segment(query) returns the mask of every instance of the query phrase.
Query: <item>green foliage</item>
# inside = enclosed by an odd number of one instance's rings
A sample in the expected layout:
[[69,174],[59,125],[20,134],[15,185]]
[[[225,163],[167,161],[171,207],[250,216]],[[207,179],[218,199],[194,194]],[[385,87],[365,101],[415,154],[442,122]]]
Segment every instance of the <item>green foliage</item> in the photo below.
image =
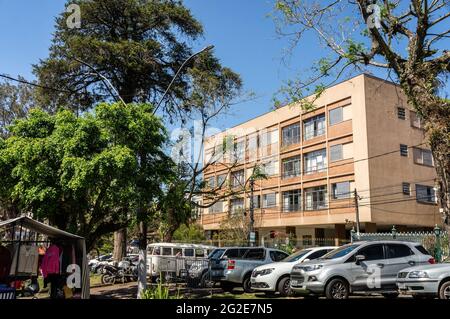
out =
[[34,90],[28,85],[20,83],[16,85],[11,84],[7,82],[0,83],[0,135],[6,138],[9,133],[9,126],[17,119],[25,117],[34,100]]
[[198,242],[202,241],[206,239],[203,228],[200,225],[196,224],[189,224],[191,225],[182,224],[174,233],[173,238],[175,241],[191,243],[189,242]]
[[4,181],[0,189],[2,198],[16,201],[22,212],[30,212],[40,220],[47,219],[55,226],[86,237],[89,251],[95,242],[104,235],[128,225],[139,203],[148,208],[160,192],[160,185],[171,167],[170,160],[166,158],[162,150],[166,137],[164,129],[159,119],[151,114],[153,108],[144,104],[102,104],[98,105],[92,113],[87,113],[79,117],[69,111],[60,111],[53,116],[39,109],[31,110],[27,118],[17,121],[11,128],[11,135],[0,146],[0,175]]
[[[105,96],[110,96],[108,88],[98,75],[88,66],[76,60],[77,59],[87,63],[111,81],[126,102],[154,101],[167,87],[172,77],[186,58],[192,54],[191,42],[201,36],[203,32],[202,26],[183,5],[181,1],[169,0],[148,1],[134,0],[71,0],[67,2],[78,4],[82,14],[81,27],[73,29],[68,27],[66,21],[70,13],[63,12],[57,19],[49,57],[33,67],[40,84],[70,92],[60,92],[43,89],[38,90],[41,104],[55,109],[61,105],[84,109],[89,108],[97,101],[103,101]],[[187,87],[185,74],[176,81],[171,93],[174,99],[166,99],[168,110],[174,112],[175,100],[185,98]]]
[[351,39],[347,39],[346,44],[346,51],[344,55],[344,57],[348,59],[349,62],[354,63],[358,62],[362,53],[366,52],[366,50],[364,44],[359,42],[355,42],[355,41]]
[[152,286],[144,291],[141,296],[141,299],[182,299],[185,297],[181,296],[179,289],[175,295],[171,295],[170,292],[170,288],[167,286],[163,285],[162,280],[162,275],[160,275],[160,279],[157,285],[156,286]]

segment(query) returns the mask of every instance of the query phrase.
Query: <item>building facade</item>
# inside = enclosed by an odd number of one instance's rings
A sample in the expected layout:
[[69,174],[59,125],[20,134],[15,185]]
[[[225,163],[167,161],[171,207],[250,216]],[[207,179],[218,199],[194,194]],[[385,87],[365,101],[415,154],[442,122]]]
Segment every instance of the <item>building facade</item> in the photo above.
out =
[[[277,109],[213,136],[204,141],[204,163],[208,163],[204,175],[207,187],[216,190],[218,194],[231,194],[203,211],[200,221],[205,230],[211,232],[220,231],[221,223],[232,214],[248,214],[251,199],[254,203],[255,227],[259,238],[268,238],[276,232],[294,235],[298,239],[309,240],[313,238],[348,238],[349,231],[356,222],[356,208],[358,207],[361,230],[366,232],[389,231],[395,224],[397,231],[428,229],[441,222],[434,193],[435,173],[433,160],[417,115],[408,104],[405,96],[397,85],[369,75],[363,74],[326,89],[322,95],[313,102],[315,107],[305,110],[297,103]],[[251,198],[249,180],[256,168],[265,174],[266,179],[255,179],[254,194]],[[212,198],[204,198],[202,202],[207,203]],[[354,201],[356,189],[359,201]]]

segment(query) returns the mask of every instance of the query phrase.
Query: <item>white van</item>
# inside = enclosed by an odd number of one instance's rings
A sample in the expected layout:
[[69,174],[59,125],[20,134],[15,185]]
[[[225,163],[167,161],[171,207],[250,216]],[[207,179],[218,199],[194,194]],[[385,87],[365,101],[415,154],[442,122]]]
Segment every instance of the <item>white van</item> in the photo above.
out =
[[162,274],[164,278],[171,277],[180,277],[183,271],[187,271],[193,263],[206,262],[208,261],[207,256],[217,247],[211,246],[194,244],[172,243],[154,243],[147,246],[147,274],[154,280],[158,279]]

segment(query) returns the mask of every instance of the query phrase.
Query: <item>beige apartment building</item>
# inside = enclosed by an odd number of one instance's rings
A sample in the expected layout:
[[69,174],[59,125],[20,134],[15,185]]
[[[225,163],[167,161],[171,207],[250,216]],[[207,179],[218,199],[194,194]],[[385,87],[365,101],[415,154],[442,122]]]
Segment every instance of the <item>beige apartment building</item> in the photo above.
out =
[[[235,191],[232,195],[218,202],[201,214],[200,223],[209,234],[220,230],[222,222],[232,214],[243,214],[249,210],[251,198],[248,180],[256,166],[263,170],[268,179],[255,180],[253,203],[255,215],[255,226],[258,238],[270,238],[275,232],[295,235],[298,239],[308,240],[314,238],[348,238],[350,230],[356,221],[355,189],[357,189],[360,227],[365,232],[388,231],[395,225],[398,231],[430,229],[441,222],[435,198],[434,184],[435,174],[431,153],[424,139],[424,133],[417,115],[408,104],[405,96],[396,84],[369,75],[363,74],[328,88],[314,103],[314,109],[304,110],[296,103],[272,111],[208,138],[205,142],[204,163],[212,163],[205,171],[204,177],[209,187],[225,192]],[[230,152],[223,144],[224,140],[233,145]],[[205,204],[212,199],[203,198]]]

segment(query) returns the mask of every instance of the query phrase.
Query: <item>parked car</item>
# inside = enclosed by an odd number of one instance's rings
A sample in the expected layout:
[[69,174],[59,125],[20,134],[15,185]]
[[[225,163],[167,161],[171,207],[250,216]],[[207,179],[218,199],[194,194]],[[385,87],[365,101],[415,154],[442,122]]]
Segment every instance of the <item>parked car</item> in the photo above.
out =
[[154,243],[147,246],[147,272],[153,281],[157,281],[162,276],[167,280],[169,280],[187,275],[188,271],[192,264],[202,261],[207,260],[207,256],[216,248],[212,246],[192,244],[172,243]]
[[272,294],[278,291],[282,296],[286,296],[291,293],[290,284],[290,274],[294,265],[319,258],[338,247],[329,247],[320,247],[304,249],[297,252],[287,257],[279,262],[272,263],[257,267],[253,270],[251,280],[251,288],[257,291],[262,291],[268,294]]
[[217,248],[212,251],[208,256],[207,260],[203,261],[197,261],[192,263],[188,271],[189,278],[193,286],[198,286],[203,288],[205,287],[214,285],[214,281],[212,280],[212,276],[210,270],[210,264],[214,261],[220,260],[225,253],[228,248]]
[[450,299],[450,257],[444,263],[419,266],[412,267],[404,269],[398,273],[397,280],[397,286],[402,293],[411,295],[416,298],[425,298],[429,297],[433,298],[437,297],[441,299]]
[[280,261],[288,257],[287,253],[280,250],[262,247],[232,247],[225,250],[220,259],[215,259],[211,260],[211,279],[214,281],[219,281],[223,290],[230,291],[237,286],[242,286],[245,292],[252,292],[251,283],[251,276],[252,272],[256,267],[270,263]]
[[324,295],[330,299],[346,299],[352,293],[362,293],[377,292],[388,298],[399,296],[396,280],[399,271],[415,265],[420,266],[435,263],[434,259],[420,244],[400,241],[365,241],[345,245],[325,255],[319,259],[294,266],[291,275],[291,290],[296,291],[308,292],[318,295]]

